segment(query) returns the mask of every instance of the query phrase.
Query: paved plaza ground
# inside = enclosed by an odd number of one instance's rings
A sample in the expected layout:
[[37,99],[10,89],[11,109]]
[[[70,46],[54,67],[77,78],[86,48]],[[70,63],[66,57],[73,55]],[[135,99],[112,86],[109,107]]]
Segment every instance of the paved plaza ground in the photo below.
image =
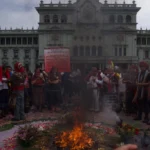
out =
[[[86,114],[86,121],[93,123],[98,123],[103,124],[107,126],[107,125],[111,127],[115,126],[116,124],[116,122],[119,118],[123,120],[124,123],[127,123],[141,129],[148,129],[150,126],[149,126],[145,124],[141,122],[143,121],[135,121],[134,122],[133,117],[129,116],[124,116],[126,115],[122,112],[118,114],[117,114],[113,111],[108,110],[104,110],[104,111],[98,113],[90,111],[89,110]],[[43,111],[44,112],[32,112],[32,111],[27,114],[26,115],[26,122],[22,122],[21,124],[23,124],[27,123],[32,122],[36,124],[36,123],[40,123],[41,121],[51,119],[58,120],[67,112],[63,111],[55,113],[52,113],[45,108]],[[3,140],[7,139],[12,136],[14,132],[18,130],[19,125],[15,125],[12,129],[1,132],[0,133],[0,147],[2,146],[3,142]],[[8,116],[5,118],[0,120],[0,125],[4,122],[10,122],[12,116]],[[34,121],[36,120],[37,122]]]

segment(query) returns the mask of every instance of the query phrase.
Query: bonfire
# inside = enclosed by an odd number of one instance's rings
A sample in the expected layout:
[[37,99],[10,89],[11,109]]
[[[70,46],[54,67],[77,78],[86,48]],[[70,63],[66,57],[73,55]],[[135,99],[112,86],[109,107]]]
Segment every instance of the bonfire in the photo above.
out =
[[70,131],[68,131],[60,133],[55,139],[55,143],[58,147],[63,148],[69,148],[71,150],[83,150],[92,148],[92,147],[94,143],[92,139],[93,138],[90,138],[88,134],[83,130],[83,125],[77,125]]

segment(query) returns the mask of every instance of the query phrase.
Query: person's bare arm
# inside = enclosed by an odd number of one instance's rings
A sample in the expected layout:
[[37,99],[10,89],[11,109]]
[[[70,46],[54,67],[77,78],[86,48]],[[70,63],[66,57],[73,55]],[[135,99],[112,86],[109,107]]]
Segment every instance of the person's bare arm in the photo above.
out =
[[137,150],[138,147],[137,146],[132,144],[127,144],[129,145],[125,145],[120,147],[114,150]]

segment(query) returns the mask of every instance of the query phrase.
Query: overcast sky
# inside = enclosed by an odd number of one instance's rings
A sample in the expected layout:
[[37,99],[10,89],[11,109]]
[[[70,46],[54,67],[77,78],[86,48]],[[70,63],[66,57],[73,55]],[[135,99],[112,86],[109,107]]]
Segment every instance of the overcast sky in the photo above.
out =
[[[38,14],[35,9],[35,7],[39,5],[40,1],[41,0],[0,0],[0,25],[2,29],[13,27],[11,28],[22,28],[22,27],[26,29],[28,28],[31,29],[32,27],[37,28],[38,26]],[[141,9],[137,16],[138,28],[139,30],[142,26],[143,29],[150,29],[150,8],[149,10],[150,4],[150,0],[136,0],[137,6],[140,7],[141,7]],[[116,1],[119,3],[123,3],[124,0],[108,0],[109,3],[114,3],[112,2]],[[132,0],[125,0],[127,4],[128,3],[132,3]],[[51,0],[44,0],[45,3],[50,3]],[[59,0],[52,0],[54,4],[55,3],[58,3]],[[61,0],[61,2],[68,2],[68,0]],[[100,0],[100,2],[103,2],[105,0]],[[74,1],[76,0],[72,0]]]

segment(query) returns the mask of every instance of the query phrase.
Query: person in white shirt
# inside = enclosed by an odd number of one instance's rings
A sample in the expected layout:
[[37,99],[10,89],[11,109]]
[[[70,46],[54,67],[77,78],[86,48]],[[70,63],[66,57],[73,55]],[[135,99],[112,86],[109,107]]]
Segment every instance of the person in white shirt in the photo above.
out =
[[97,74],[98,72],[95,70],[91,76],[89,80],[88,84],[92,90],[93,95],[93,99],[91,100],[92,102],[90,110],[92,111],[99,112],[100,110],[100,108],[99,95],[100,97],[99,93],[98,84],[103,84],[103,82],[99,80]]
[[122,109],[124,106],[123,105],[125,102],[125,98],[126,86],[124,82],[123,83],[123,78],[121,74],[119,81],[119,103]]

